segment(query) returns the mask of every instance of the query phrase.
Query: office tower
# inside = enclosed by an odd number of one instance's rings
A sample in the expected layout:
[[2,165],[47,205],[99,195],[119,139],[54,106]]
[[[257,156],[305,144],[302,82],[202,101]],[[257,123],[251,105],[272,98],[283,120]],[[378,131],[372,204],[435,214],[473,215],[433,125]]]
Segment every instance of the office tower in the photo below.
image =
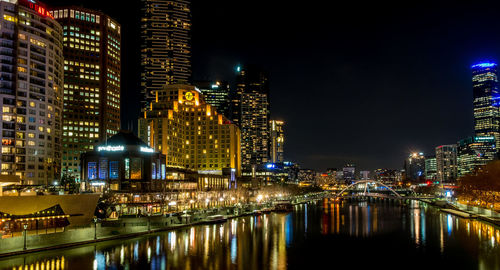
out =
[[368,180],[372,179],[370,177],[370,171],[360,171],[360,180]]
[[79,7],[66,7],[52,9],[53,17],[63,26],[64,62],[64,101],[63,124],[63,152],[62,169],[63,173],[79,179],[80,154],[93,149],[94,144],[103,141],[120,131],[120,97],[121,63],[121,29],[118,23],[103,13]]
[[436,153],[437,180],[440,182],[454,182],[457,178],[457,147],[454,143],[453,145],[443,145],[436,147],[435,151]]
[[474,136],[476,137],[471,137],[458,141],[457,154],[458,178],[470,173],[473,173],[475,169],[488,163],[489,162],[493,161],[496,157],[497,150],[495,137],[491,136]]
[[356,167],[355,169],[355,164],[346,164],[343,168],[343,177],[344,181],[346,184],[350,184],[356,179],[355,175]]
[[267,75],[261,70],[255,67],[240,68],[237,78],[237,91],[241,91],[241,116],[240,120],[241,136],[242,165],[245,170],[249,171],[252,167],[261,165],[269,161],[269,145],[270,131],[269,126],[270,114],[269,91],[269,87]]
[[424,179],[425,167],[425,157],[423,153],[415,152],[416,153],[411,153],[407,159],[405,161],[405,177],[406,181],[421,181]]
[[474,124],[475,136],[494,136],[496,141],[496,145],[499,145],[500,139],[500,124],[499,101],[500,96],[498,84],[497,69],[497,63],[480,63],[472,66],[473,103],[474,117]]
[[425,159],[425,179],[428,180],[433,181],[437,179],[437,167],[436,156],[426,156]]
[[165,154],[167,159],[167,167],[188,169],[206,173],[220,174],[227,169],[232,169],[239,175],[241,168],[240,139],[240,132],[238,127],[230,122],[227,118],[220,114],[210,105],[205,102],[202,95],[194,86],[186,85],[166,85],[160,90],[154,91],[155,99],[150,104],[149,108],[145,109],[143,117],[139,119],[139,137],[151,147]]
[[[241,127],[241,104],[242,92],[245,86],[245,84],[243,80],[237,80],[236,83],[236,87],[235,87],[230,90],[229,97],[229,118],[232,122]],[[237,79],[240,74],[242,70],[241,66],[237,66],[236,69]]]
[[273,120],[271,120],[270,123],[271,132],[270,151],[271,156],[270,157],[272,163],[280,163],[284,161],[284,128],[283,130],[284,123],[283,121]]
[[229,111],[230,102],[229,99],[230,90],[228,82],[224,81],[198,81],[193,84],[201,91],[204,97],[205,102],[213,106],[217,111],[225,116],[229,119],[230,116]]
[[153,97],[151,92],[161,90],[165,84],[188,83],[191,77],[191,41],[190,37],[191,23],[190,0],[172,0],[168,1],[160,0],[141,0],[141,32],[140,36],[141,40],[141,90],[144,95],[146,102],[150,102]]
[[60,179],[61,151],[61,120],[63,103],[63,61],[62,28],[53,18],[44,3],[22,0],[17,1],[0,1],[0,15],[3,20],[0,29],[1,34],[0,53],[1,76],[0,85],[0,100],[2,104],[2,131],[1,174],[22,180],[24,184],[34,185],[41,184],[52,184]]

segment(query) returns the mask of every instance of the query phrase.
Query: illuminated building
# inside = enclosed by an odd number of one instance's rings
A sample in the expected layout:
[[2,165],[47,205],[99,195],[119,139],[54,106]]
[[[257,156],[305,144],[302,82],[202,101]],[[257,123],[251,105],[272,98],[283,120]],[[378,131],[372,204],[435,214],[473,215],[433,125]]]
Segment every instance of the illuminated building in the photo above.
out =
[[20,1],[0,1],[0,10],[2,21],[0,30],[1,34],[0,55],[1,74],[0,87],[0,100],[2,104],[2,129],[1,175],[14,175],[22,180],[24,184],[34,185],[41,184],[51,184],[60,178],[61,152],[61,128],[63,101],[63,60],[62,27],[54,20],[44,4],[37,1],[18,0]]
[[271,157],[270,155],[271,161],[273,163],[284,162],[284,129],[283,131],[284,121],[272,120],[270,122],[271,131],[270,150]]
[[474,117],[474,124],[475,136],[494,136],[496,141],[496,145],[499,145],[500,139],[500,115],[499,108],[500,96],[498,84],[497,69],[497,63],[481,63],[472,66],[473,103]]
[[96,145],[94,150],[83,153],[81,157],[82,167],[81,178],[86,184],[86,189],[101,193],[105,190],[135,192],[146,192],[161,191],[166,179],[166,171],[165,156],[160,153],[155,151],[142,141],[130,132],[121,131],[108,139],[104,143]]
[[401,181],[401,173],[399,170],[383,169],[376,169],[374,172],[374,177],[376,181],[379,181],[383,183],[390,184],[394,184],[400,181]]
[[63,26],[64,60],[64,101],[63,124],[63,144],[62,167],[63,174],[67,174],[79,179],[80,154],[93,148],[94,144],[117,133],[120,128],[121,35],[120,25],[103,13],[78,7],[69,7],[65,8],[55,8],[51,11],[55,19]]
[[166,84],[189,83],[191,75],[191,41],[190,37],[191,25],[190,0],[172,0],[168,1],[156,0],[141,0],[141,49],[141,88],[147,102],[150,102],[154,97],[151,92],[159,90]]
[[349,184],[356,179],[355,174],[356,168],[355,164],[346,164],[343,168],[343,178],[345,183]]
[[267,75],[262,71],[254,67],[248,68],[240,68],[237,78],[237,92],[241,92],[241,116],[239,124],[241,129],[241,139],[242,165],[245,170],[251,170],[252,167],[267,163],[269,159],[269,148],[270,130],[269,126],[270,114],[269,91],[269,87]]
[[422,153],[414,152],[416,153],[411,153],[407,159],[405,161],[405,177],[406,181],[420,181],[424,179],[425,175],[424,176],[425,170],[425,157],[423,153]]
[[154,92],[156,98],[144,111],[143,117],[139,119],[139,137],[151,147],[165,154],[167,159],[167,167],[189,169],[200,173],[221,174],[229,171],[238,175],[241,169],[240,136],[239,128],[225,117],[217,112],[213,106],[205,102],[203,96],[194,86],[186,85],[166,85],[161,89]]
[[436,156],[437,180],[442,183],[445,182],[454,182],[457,178],[457,146],[453,144],[454,145],[443,145],[436,147],[435,152],[436,150]]
[[360,171],[360,180],[368,180],[372,179],[370,177],[370,171]]
[[457,154],[458,177],[461,177],[465,175],[473,172],[478,166],[482,166],[495,159],[497,150],[495,137],[491,136],[474,136],[476,137],[471,137],[458,141]]
[[432,181],[437,179],[437,167],[436,156],[426,156],[425,159],[425,178],[426,180],[430,180]]
[[229,98],[230,91],[229,84],[225,81],[198,81],[193,84],[200,90],[204,97],[206,103],[210,104],[210,105],[214,106],[217,111],[225,116],[229,119],[230,115],[229,110],[230,103]]

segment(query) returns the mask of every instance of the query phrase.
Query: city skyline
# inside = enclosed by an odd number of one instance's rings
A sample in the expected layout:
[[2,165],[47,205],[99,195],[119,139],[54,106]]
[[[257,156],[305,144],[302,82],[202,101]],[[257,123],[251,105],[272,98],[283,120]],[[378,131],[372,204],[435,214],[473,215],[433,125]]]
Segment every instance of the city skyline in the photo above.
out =
[[[271,118],[286,121],[287,137],[286,159],[300,163],[304,167],[319,169],[342,166],[347,162],[355,162],[362,169],[401,168],[403,159],[414,150],[431,153],[436,146],[453,143],[473,134],[471,96],[472,98],[471,66],[477,62],[496,60],[500,54],[495,44],[500,44],[500,39],[487,34],[500,24],[479,8],[457,5],[450,7],[438,4],[431,10],[419,6],[394,12],[390,8],[367,5],[356,15],[352,6],[340,7],[337,12],[338,18],[330,20],[325,11],[313,11],[312,6],[301,9],[291,6],[284,15],[278,11],[282,7],[278,2],[265,5],[263,1],[232,3],[228,1],[217,1],[209,3],[194,1],[192,5],[193,17],[193,80],[214,79],[235,82],[234,67],[255,61],[270,73]],[[135,105],[139,79],[130,67],[138,64],[138,57],[129,53],[138,45],[129,42],[135,37],[130,33],[139,30],[134,23],[133,10],[139,7],[138,1],[129,3],[131,8],[124,11],[115,9],[117,2],[111,1],[103,5],[97,1],[79,1],[86,7],[100,9],[123,24],[124,32],[123,56],[122,95],[122,105],[132,109],[122,114],[122,129],[136,128],[139,104]],[[309,29],[292,18],[303,13],[307,18],[318,17],[315,27]],[[262,16],[259,22],[253,23],[250,13],[242,10],[256,11]],[[350,16],[358,23],[334,27]],[[366,26],[366,22],[375,20],[378,15],[385,20],[376,20],[374,25]],[[52,6],[60,5],[65,1],[45,1]],[[465,10],[476,20],[460,17]],[[370,140],[361,140],[361,134],[370,133]],[[295,106],[304,106],[305,110],[294,110]],[[366,115],[373,117],[375,121],[368,121]],[[316,141],[326,141],[319,147]],[[227,20],[238,23],[226,24]],[[396,20],[399,26],[391,25]],[[425,14],[425,20],[418,14]]]

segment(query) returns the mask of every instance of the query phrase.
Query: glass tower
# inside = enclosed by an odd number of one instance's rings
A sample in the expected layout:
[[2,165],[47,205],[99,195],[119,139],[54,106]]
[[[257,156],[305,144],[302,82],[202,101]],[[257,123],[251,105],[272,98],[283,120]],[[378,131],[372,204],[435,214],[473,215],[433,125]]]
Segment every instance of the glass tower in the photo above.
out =
[[474,124],[475,136],[491,136],[495,137],[496,145],[498,145],[500,138],[500,133],[499,122],[500,118],[499,107],[500,95],[498,86],[497,65],[496,63],[480,63],[472,66],[473,103],[474,117]]

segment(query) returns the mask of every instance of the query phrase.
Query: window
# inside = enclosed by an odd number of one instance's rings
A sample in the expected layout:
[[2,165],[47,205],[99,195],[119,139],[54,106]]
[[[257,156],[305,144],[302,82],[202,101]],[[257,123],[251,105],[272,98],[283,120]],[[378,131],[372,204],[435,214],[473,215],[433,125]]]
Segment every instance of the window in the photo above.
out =
[[88,162],[88,178],[89,180],[93,180],[97,178],[97,166],[96,162]]
[[131,159],[127,158],[125,160],[125,179],[130,179],[130,160]]
[[141,158],[132,158],[130,168],[130,179],[140,179],[142,178],[141,161],[142,161]]
[[107,168],[108,163],[107,159],[101,159],[99,162],[99,179],[107,179],[107,178],[108,166]]
[[112,179],[118,179],[119,175],[119,162],[117,161],[110,161],[109,164],[109,178]]

